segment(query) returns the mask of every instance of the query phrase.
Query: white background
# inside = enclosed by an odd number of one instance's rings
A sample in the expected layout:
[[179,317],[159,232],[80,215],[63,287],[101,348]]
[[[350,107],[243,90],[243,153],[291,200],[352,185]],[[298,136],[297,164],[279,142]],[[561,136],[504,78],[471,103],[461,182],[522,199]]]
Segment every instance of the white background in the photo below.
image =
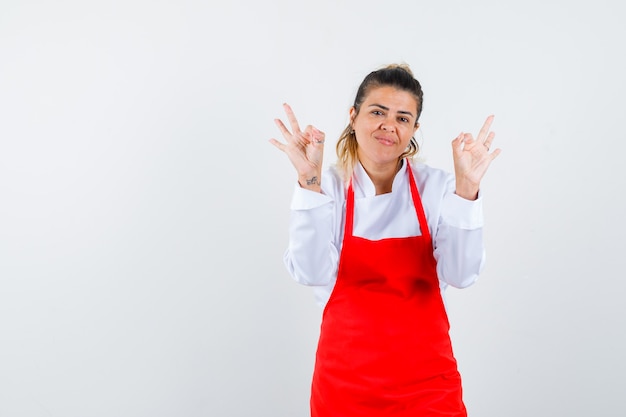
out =
[[470,417],[623,416],[626,341],[624,295],[624,138],[625,93],[624,14],[618,1],[348,1],[337,0],[212,2],[184,0],[43,1],[1,0],[0,5],[0,417],[173,416],[306,416],[320,312],[309,289],[292,282],[281,264],[287,241],[288,207],[296,175],[285,157],[267,141],[280,135],[272,119],[283,116],[281,103],[290,102],[303,125],[312,123],[327,133],[327,163],[334,162],[334,141],[345,124],[357,85],[368,72],[391,62],[408,62],[426,91],[419,138],[425,162],[451,171],[450,141],[461,131],[477,132],[487,114],[495,114],[496,145],[504,149],[484,180],[488,264],[476,286],[448,292],[449,314]]

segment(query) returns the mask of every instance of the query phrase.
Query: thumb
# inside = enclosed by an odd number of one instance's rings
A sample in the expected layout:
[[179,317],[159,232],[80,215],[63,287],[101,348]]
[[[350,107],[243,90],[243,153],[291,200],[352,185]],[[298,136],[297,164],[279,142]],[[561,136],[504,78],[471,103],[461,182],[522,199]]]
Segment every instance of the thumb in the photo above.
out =
[[463,148],[464,142],[463,144],[464,137],[464,133],[460,133],[452,142],[452,148],[454,153],[457,154],[461,153]]

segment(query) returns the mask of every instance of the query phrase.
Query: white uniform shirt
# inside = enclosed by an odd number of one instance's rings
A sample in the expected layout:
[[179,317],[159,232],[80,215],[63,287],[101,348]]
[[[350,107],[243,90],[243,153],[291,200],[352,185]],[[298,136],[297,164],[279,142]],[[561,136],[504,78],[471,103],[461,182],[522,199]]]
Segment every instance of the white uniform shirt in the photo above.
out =
[[[322,178],[322,193],[311,192],[296,185],[291,205],[289,244],[284,256],[285,264],[291,276],[299,283],[315,287],[316,302],[323,307],[328,300],[335,284],[344,231],[346,187],[340,174],[336,168],[332,167],[324,171]],[[448,285],[459,288],[464,288],[474,283],[483,267],[485,257],[482,232],[483,220],[481,197],[474,201],[463,199],[455,194],[455,178],[450,174],[420,163],[411,163],[432,239],[442,297]],[[394,178],[391,193],[376,195],[374,185],[360,163],[354,168],[353,187],[355,196],[354,235],[372,240],[394,237],[405,237],[421,235],[418,218],[412,200],[406,162]]]

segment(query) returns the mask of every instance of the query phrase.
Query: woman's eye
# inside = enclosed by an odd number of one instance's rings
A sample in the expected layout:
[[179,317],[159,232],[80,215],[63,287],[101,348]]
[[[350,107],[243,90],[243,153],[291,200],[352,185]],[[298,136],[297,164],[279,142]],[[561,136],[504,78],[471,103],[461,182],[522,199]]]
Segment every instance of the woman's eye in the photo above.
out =
[[381,115],[383,114],[382,111],[378,110],[374,110],[372,113],[372,114],[377,115]]
[[405,123],[409,122],[409,119],[405,117],[401,117],[399,118],[401,122]]

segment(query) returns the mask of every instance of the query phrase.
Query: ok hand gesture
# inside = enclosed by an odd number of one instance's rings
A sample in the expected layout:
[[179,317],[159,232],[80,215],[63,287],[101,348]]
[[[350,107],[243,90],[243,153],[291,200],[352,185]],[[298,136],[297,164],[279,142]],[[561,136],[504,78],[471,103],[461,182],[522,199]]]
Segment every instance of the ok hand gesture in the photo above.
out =
[[286,142],[285,144],[273,138],[269,142],[285,153],[297,171],[298,177],[298,181],[301,187],[314,191],[321,192],[321,176],[323,157],[325,134],[316,128],[310,125],[306,127],[304,131],[301,131],[299,125],[291,107],[286,103],[283,106],[291,127],[291,132],[286,128],[283,122],[279,119],[275,119],[276,124],[280,130]]
[[478,136],[475,140],[470,133],[461,133],[452,142],[453,153],[456,181],[456,194],[466,199],[473,200],[477,199],[480,183],[490,164],[500,153],[501,149],[496,149],[490,153],[490,147],[495,137],[495,133],[489,131],[491,125],[495,116],[491,115],[486,120],[479,132]]

